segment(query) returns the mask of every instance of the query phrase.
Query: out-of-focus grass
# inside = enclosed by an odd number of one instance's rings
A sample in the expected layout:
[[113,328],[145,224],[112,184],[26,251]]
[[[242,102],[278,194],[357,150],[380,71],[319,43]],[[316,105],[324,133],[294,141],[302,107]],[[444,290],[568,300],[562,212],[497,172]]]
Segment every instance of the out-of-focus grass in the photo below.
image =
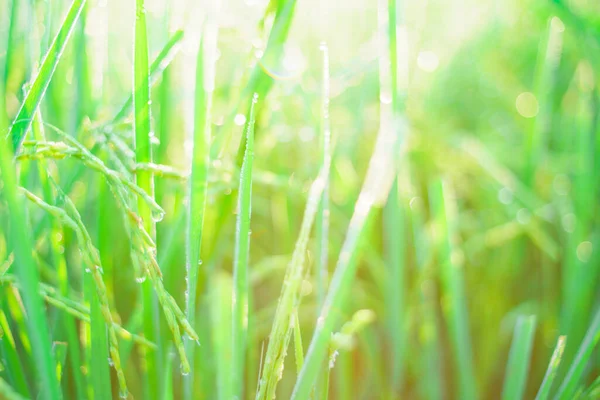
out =
[[[587,1],[522,1],[409,2],[396,0],[332,2],[280,0],[211,3],[182,0],[78,1],[0,0],[0,397],[61,399],[150,398],[263,399],[486,398],[595,399],[598,393],[600,320],[599,193],[600,185],[599,6]],[[261,100],[250,113],[254,92]]]

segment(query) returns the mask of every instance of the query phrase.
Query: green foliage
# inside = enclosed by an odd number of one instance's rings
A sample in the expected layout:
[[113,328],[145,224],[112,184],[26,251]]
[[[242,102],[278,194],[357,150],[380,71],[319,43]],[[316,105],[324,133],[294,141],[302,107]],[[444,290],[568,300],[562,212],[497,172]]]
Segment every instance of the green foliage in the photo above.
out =
[[404,2],[397,0],[330,2],[283,0],[237,2],[129,1],[123,3],[90,1],[0,0],[0,398],[85,399],[135,398],[156,399],[470,399],[597,399],[600,392],[598,348],[600,337],[600,171],[600,7],[591,1],[526,1]]

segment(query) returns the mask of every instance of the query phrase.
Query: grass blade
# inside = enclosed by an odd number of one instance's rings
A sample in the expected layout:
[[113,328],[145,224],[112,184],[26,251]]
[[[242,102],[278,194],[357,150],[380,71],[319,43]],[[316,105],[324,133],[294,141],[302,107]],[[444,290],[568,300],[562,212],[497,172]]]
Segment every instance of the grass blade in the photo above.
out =
[[252,192],[252,173],[254,154],[254,139],[255,107],[258,96],[254,95],[246,129],[246,148],[240,176],[238,203],[238,215],[236,225],[236,239],[234,265],[234,274],[232,316],[232,395],[240,399],[243,395],[244,365],[247,335],[248,301],[248,272],[250,237],[251,204]]
[[548,398],[557,372],[560,364],[562,355],[566,344],[566,336],[560,336],[558,340],[557,344],[554,350],[541,386],[536,397],[536,400],[544,400]]
[[[214,87],[218,27],[212,17],[210,21],[205,22],[199,46],[196,68],[196,86],[194,136],[192,155],[192,165],[188,192],[190,198],[186,224],[186,265],[187,269],[186,316],[191,326],[195,328],[197,287],[201,262],[200,254],[208,185],[208,174],[210,162],[211,118],[212,99]],[[191,399],[193,395],[194,367],[194,351],[196,343],[191,340],[186,340],[186,350],[190,363],[191,374],[184,380],[185,399]]]
[[553,398],[556,400],[564,400],[571,399],[575,392],[583,375],[586,366],[590,358],[595,347],[600,340],[600,309],[598,309],[587,332],[574,360],[570,367],[566,376],[558,390],[557,395]]
[[396,137],[384,126],[379,133],[374,153],[371,159],[363,187],[359,195],[346,235],[329,289],[320,313],[314,333],[306,355],[302,370],[294,387],[291,399],[296,400],[308,398],[312,387],[315,383],[321,364],[326,356],[330,338],[337,318],[336,312],[341,309],[346,300],[356,273],[357,265],[358,251],[368,229],[369,223],[372,219],[374,206],[379,205],[386,199],[395,174],[394,161],[398,149]]
[[292,327],[291,323],[299,305],[300,293],[302,281],[305,275],[304,267],[306,250],[308,245],[309,236],[316,216],[319,203],[325,185],[326,169],[324,168],[319,176],[313,183],[310,189],[301,227],[291,260],[284,278],[283,287],[278,303],[269,338],[269,343],[266,353],[264,365],[262,369],[258,392],[256,396],[256,400],[271,400],[275,397],[277,384],[281,377],[284,366],[284,360],[291,336]]
[[[152,163],[152,148],[151,141],[153,134],[151,130],[150,103],[150,87],[148,59],[148,45],[146,21],[146,12],[144,0],[136,0],[136,10],[134,48],[134,73],[133,96],[135,143],[135,163]],[[152,290],[152,282],[147,280],[142,283],[142,289],[144,312],[143,325],[146,338],[155,343],[160,351],[160,322],[157,297]],[[160,392],[157,388],[162,380],[161,366],[162,362],[160,352],[147,352],[146,357],[147,373],[145,377],[146,387],[146,397],[150,399],[156,398]],[[155,219],[151,209],[145,201],[138,200],[137,207],[144,229],[150,236],[151,240],[155,242]],[[152,172],[137,170],[135,177],[137,185],[152,199],[154,198],[154,177]],[[187,371],[187,362],[181,361],[185,371]],[[142,274],[146,274],[145,270]]]
[[458,236],[457,227],[457,211],[454,197],[450,190],[449,186],[445,181],[438,180],[433,186],[430,193],[434,216],[440,230],[439,235],[442,239],[439,252],[441,267],[440,272],[443,294],[450,302],[447,307],[443,310],[450,333],[455,361],[455,369],[458,375],[459,381],[457,397],[463,399],[477,399],[476,383],[472,361],[471,341],[469,332],[467,303],[463,277],[463,268],[462,261],[456,256],[459,250],[457,244]]
[[535,329],[536,320],[535,316],[520,316],[517,320],[514,330],[513,340],[511,345],[502,394],[502,400],[515,400],[522,399],[525,392]]
[[[3,187],[2,194],[9,207],[9,219],[11,230],[11,240],[14,247],[15,263],[15,270],[22,288],[21,295],[27,315],[26,323],[36,367],[36,375],[39,380],[40,390],[47,398],[58,399],[62,398],[55,372],[55,362],[52,355],[48,323],[42,302],[37,293],[37,289],[40,278],[38,269],[33,259],[31,251],[33,247],[31,238],[25,223],[26,217],[21,200],[18,195],[16,174],[13,163],[12,148],[8,140],[3,137],[0,140],[0,172],[2,177]],[[3,121],[0,121],[0,129],[2,129]]]
[[61,27],[50,47],[32,84],[11,127],[9,132],[12,142],[12,149],[14,153],[18,153],[18,151],[32,122],[34,114],[40,103],[52,78],[72,31],[85,4],[86,0],[74,0],[70,7]]
[[[149,74],[150,76],[149,81],[151,86],[156,82],[163,72],[170,64],[172,60],[178,52],[180,48],[181,42],[184,37],[184,30],[177,30],[171,37],[153,61],[150,67]],[[119,111],[113,118],[111,124],[116,124],[127,118],[131,111],[134,103],[134,95],[132,94],[125,102]]]

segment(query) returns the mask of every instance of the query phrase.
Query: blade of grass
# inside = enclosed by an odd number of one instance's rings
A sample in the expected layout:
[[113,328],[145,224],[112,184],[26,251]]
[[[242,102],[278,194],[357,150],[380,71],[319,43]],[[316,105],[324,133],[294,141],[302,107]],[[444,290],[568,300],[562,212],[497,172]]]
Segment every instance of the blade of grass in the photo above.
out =
[[320,48],[323,54],[322,83],[322,97],[321,101],[322,113],[321,120],[322,144],[322,168],[325,174],[324,179],[324,186],[316,219],[316,234],[317,246],[315,272],[317,292],[317,303],[319,307],[322,305],[326,292],[328,275],[328,264],[329,256],[328,252],[329,232],[329,216],[330,212],[329,207],[329,171],[331,164],[331,132],[329,114],[330,92],[329,53],[327,45],[323,42]]
[[[55,368],[55,362],[52,356],[48,323],[42,302],[37,293],[37,288],[40,277],[39,272],[32,256],[32,240],[28,232],[25,213],[18,195],[16,173],[13,163],[12,150],[9,140],[5,139],[4,135],[0,135],[0,172],[2,177],[3,187],[2,194],[9,207],[9,219],[11,230],[11,237],[14,248],[16,271],[22,289],[21,295],[27,315],[26,323],[36,367],[36,375],[39,380],[40,390],[46,397],[59,400],[62,396],[56,377]],[[4,121],[0,121],[0,132],[4,131]]]
[[[31,397],[30,395],[24,370],[24,366],[19,357],[16,346],[15,339],[12,332],[6,315],[4,311],[6,307],[4,299],[0,299],[0,305],[2,308],[0,311],[0,328],[3,334],[2,340],[0,340],[0,346],[2,358],[5,363],[6,371],[10,383],[17,392],[26,397]],[[5,292],[9,288],[2,288],[0,292],[3,298],[5,296]]]
[[[322,169],[325,174],[323,192],[321,196],[318,212],[316,219],[316,238],[317,244],[315,270],[317,302],[316,313],[318,313],[323,303],[326,294],[329,271],[329,222],[330,218],[329,191],[331,161],[332,157],[331,142],[331,130],[329,114],[330,96],[330,84],[329,51],[326,43],[322,42],[320,48],[323,54],[321,108],[321,133]],[[318,382],[316,391],[319,392],[319,387],[322,384]]]
[[89,352],[88,357],[89,362],[91,387],[94,394],[94,399],[110,399],[112,396],[111,389],[111,383],[109,371],[109,365],[108,342],[106,332],[106,325],[101,313],[99,301],[96,295],[94,281],[91,274],[85,274],[84,279],[84,290],[86,301],[89,305],[90,311],[90,323],[89,327],[90,339],[90,345],[87,351]]
[[[201,262],[200,254],[208,185],[208,174],[210,162],[211,118],[212,100],[214,88],[218,28],[214,16],[204,23],[203,30],[199,45],[196,68],[196,81],[194,135],[192,150],[192,165],[188,188],[189,202],[186,225],[186,278],[187,282],[186,299],[186,316],[190,324],[195,327],[197,287]],[[190,363],[190,374],[184,379],[184,398],[191,399],[193,395],[194,369],[194,352],[196,343],[188,339],[186,343],[186,350]]]
[[12,141],[12,151],[17,154],[28,130],[31,125],[34,114],[38,107],[52,78],[72,31],[85,4],[86,0],[74,0],[54,40],[51,45],[29,90],[10,129],[9,135]]
[[554,350],[545,375],[535,400],[544,400],[548,398],[557,372],[560,364],[562,355],[566,344],[566,336],[560,336],[558,340],[557,344]]
[[297,310],[294,314],[294,320],[293,324],[294,328],[294,338],[295,358],[297,373],[299,374],[301,370],[304,360],[304,352],[302,342],[302,338],[299,319]]
[[[62,319],[63,330],[67,340],[71,345],[68,350],[69,356],[69,361],[72,367],[72,373],[75,384],[76,393],[78,398],[84,398],[84,379],[80,369],[81,363],[80,348],[77,340],[78,336],[75,321],[71,316],[65,315]],[[69,289],[67,266],[64,254],[63,243],[61,243],[64,233],[62,228],[57,220],[52,220],[50,238],[53,260],[59,280],[62,295],[66,296]],[[49,181],[49,173],[50,169],[48,160],[40,159],[38,162],[38,173],[43,190],[44,200],[50,204],[55,204],[55,197]],[[41,112],[38,110],[35,114],[32,129],[34,138],[39,141],[45,141],[45,134],[43,125]]]
[[13,389],[5,380],[0,377],[0,394],[4,400],[25,400],[28,398],[23,396]]
[[236,225],[236,238],[233,277],[234,275],[232,314],[232,395],[239,399],[243,398],[244,382],[244,370],[247,334],[248,302],[248,265],[249,261],[251,206],[252,190],[252,173],[254,154],[254,139],[255,107],[258,97],[254,95],[246,129],[246,148],[240,176],[238,203],[238,215]]
[[310,189],[300,232],[284,280],[269,338],[269,343],[267,349],[256,398],[258,400],[271,400],[275,397],[277,384],[281,377],[284,366],[284,360],[292,333],[292,319],[299,305],[301,286],[305,273],[304,268],[306,251],[310,234],[325,184],[326,170],[324,167],[319,176],[313,183]]
[[[170,64],[173,59],[180,49],[182,39],[184,38],[184,30],[176,30],[164,46],[151,64],[149,72],[150,77],[149,80],[151,87],[156,83],[163,72]],[[134,101],[134,95],[132,94],[125,102],[113,118],[110,124],[115,125],[121,122],[127,118],[131,112]]]
[[573,362],[570,367],[566,376],[559,388],[554,400],[564,400],[571,399],[576,390],[583,375],[585,367],[592,355],[594,349],[600,340],[600,309],[598,309],[581,344]]
[[458,237],[457,226],[457,211],[454,197],[447,182],[439,180],[433,184],[430,192],[431,202],[433,210],[432,212],[440,230],[439,234],[442,240],[440,244],[439,252],[441,267],[440,273],[442,286],[442,295],[445,299],[443,310],[450,333],[455,363],[454,369],[457,373],[459,382],[457,397],[463,399],[477,399],[477,383],[475,378],[472,357],[471,341],[469,332],[468,315],[466,300],[466,295],[463,278],[463,267],[460,255],[460,250],[457,244]]
[[392,160],[396,159],[399,149],[397,139],[385,124],[381,129],[377,140],[375,150],[371,159],[363,187],[359,195],[346,235],[329,289],[320,313],[314,333],[306,355],[302,370],[294,387],[292,399],[297,400],[307,398],[316,380],[321,364],[325,358],[330,337],[337,319],[337,313],[342,307],[346,300],[351,288],[357,269],[358,250],[368,231],[369,223],[374,215],[373,208],[386,201],[395,173],[395,166]]
[[[388,200],[383,211],[383,243],[386,263],[388,267],[388,285],[384,288],[386,304],[388,337],[392,348],[388,356],[391,360],[389,371],[389,380],[393,394],[400,389],[404,359],[404,350],[406,337],[404,324],[405,312],[404,302],[405,284],[404,274],[405,264],[405,219],[398,191],[398,179],[394,179]],[[380,119],[391,125],[400,141],[405,133],[399,123],[404,105],[400,94],[398,62],[398,43],[397,32],[401,19],[399,14],[400,8],[397,0],[380,0],[378,9],[379,29],[382,43],[387,43],[387,49],[381,51],[383,55],[380,59],[380,99],[391,99],[391,108],[382,102],[380,108]]]
[[[264,53],[253,69],[246,85],[240,95],[240,100],[235,108],[234,113],[227,121],[233,121],[233,115],[248,108],[248,100],[252,94],[256,93],[264,101],[273,85],[274,79],[267,71],[269,70],[264,66],[277,66],[281,60],[284,48],[284,44],[287,38],[292,22],[297,0],[283,0],[274,2],[277,8],[272,26]],[[211,146],[211,157],[215,159],[221,156],[228,145],[231,138],[231,126],[226,126],[222,134],[217,136]],[[243,147],[240,142],[238,153],[238,160],[241,159],[240,155],[243,155]]]
[[[135,144],[135,163],[152,163],[152,153],[151,140],[153,135],[151,131],[150,100],[150,88],[148,58],[148,45],[146,21],[146,12],[144,0],[136,0],[134,51],[134,64],[133,97]],[[162,368],[160,325],[157,296],[152,291],[153,283],[147,280],[142,283],[144,314],[143,323],[145,336],[149,340],[157,344],[157,352],[146,352],[146,362],[147,372],[144,377],[146,385],[146,399],[156,399],[160,392],[157,388],[162,380]],[[155,241],[155,218],[146,202],[138,201],[137,205],[139,214],[144,228],[152,240]],[[152,173],[147,171],[136,171],[136,183],[150,198],[154,199],[154,178]],[[184,372],[188,371],[186,363],[184,363]]]
[[502,400],[515,400],[522,399],[525,393],[526,386],[534,337],[536,320],[535,316],[519,316],[515,325],[513,339],[508,359],[502,394]]

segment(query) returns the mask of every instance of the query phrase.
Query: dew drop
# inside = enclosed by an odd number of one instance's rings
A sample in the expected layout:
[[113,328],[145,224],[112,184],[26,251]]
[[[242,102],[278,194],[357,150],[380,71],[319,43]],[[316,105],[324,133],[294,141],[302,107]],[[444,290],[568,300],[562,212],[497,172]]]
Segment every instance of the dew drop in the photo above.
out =
[[91,269],[89,268],[85,268],[85,272],[87,273],[91,273]]
[[109,366],[113,367],[114,366],[114,362],[112,358],[110,357],[109,356],[108,361]]
[[184,366],[183,364],[180,364],[180,370],[182,375],[184,376],[188,376],[189,374],[189,368]]
[[145,282],[146,278],[145,274],[135,278],[136,282],[141,283]]
[[155,222],[159,222],[163,220],[165,215],[165,212],[161,210],[155,210],[157,211],[153,211],[151,216],[153,221]]
[[237,114],[234,118],[234,122],[236,125],[241,126],[246,122],[246,117],[242,114]]
[[128,397],[128,391],[126,390],[120,390],[119,393],[119,397],[123,399],[127,399]]

